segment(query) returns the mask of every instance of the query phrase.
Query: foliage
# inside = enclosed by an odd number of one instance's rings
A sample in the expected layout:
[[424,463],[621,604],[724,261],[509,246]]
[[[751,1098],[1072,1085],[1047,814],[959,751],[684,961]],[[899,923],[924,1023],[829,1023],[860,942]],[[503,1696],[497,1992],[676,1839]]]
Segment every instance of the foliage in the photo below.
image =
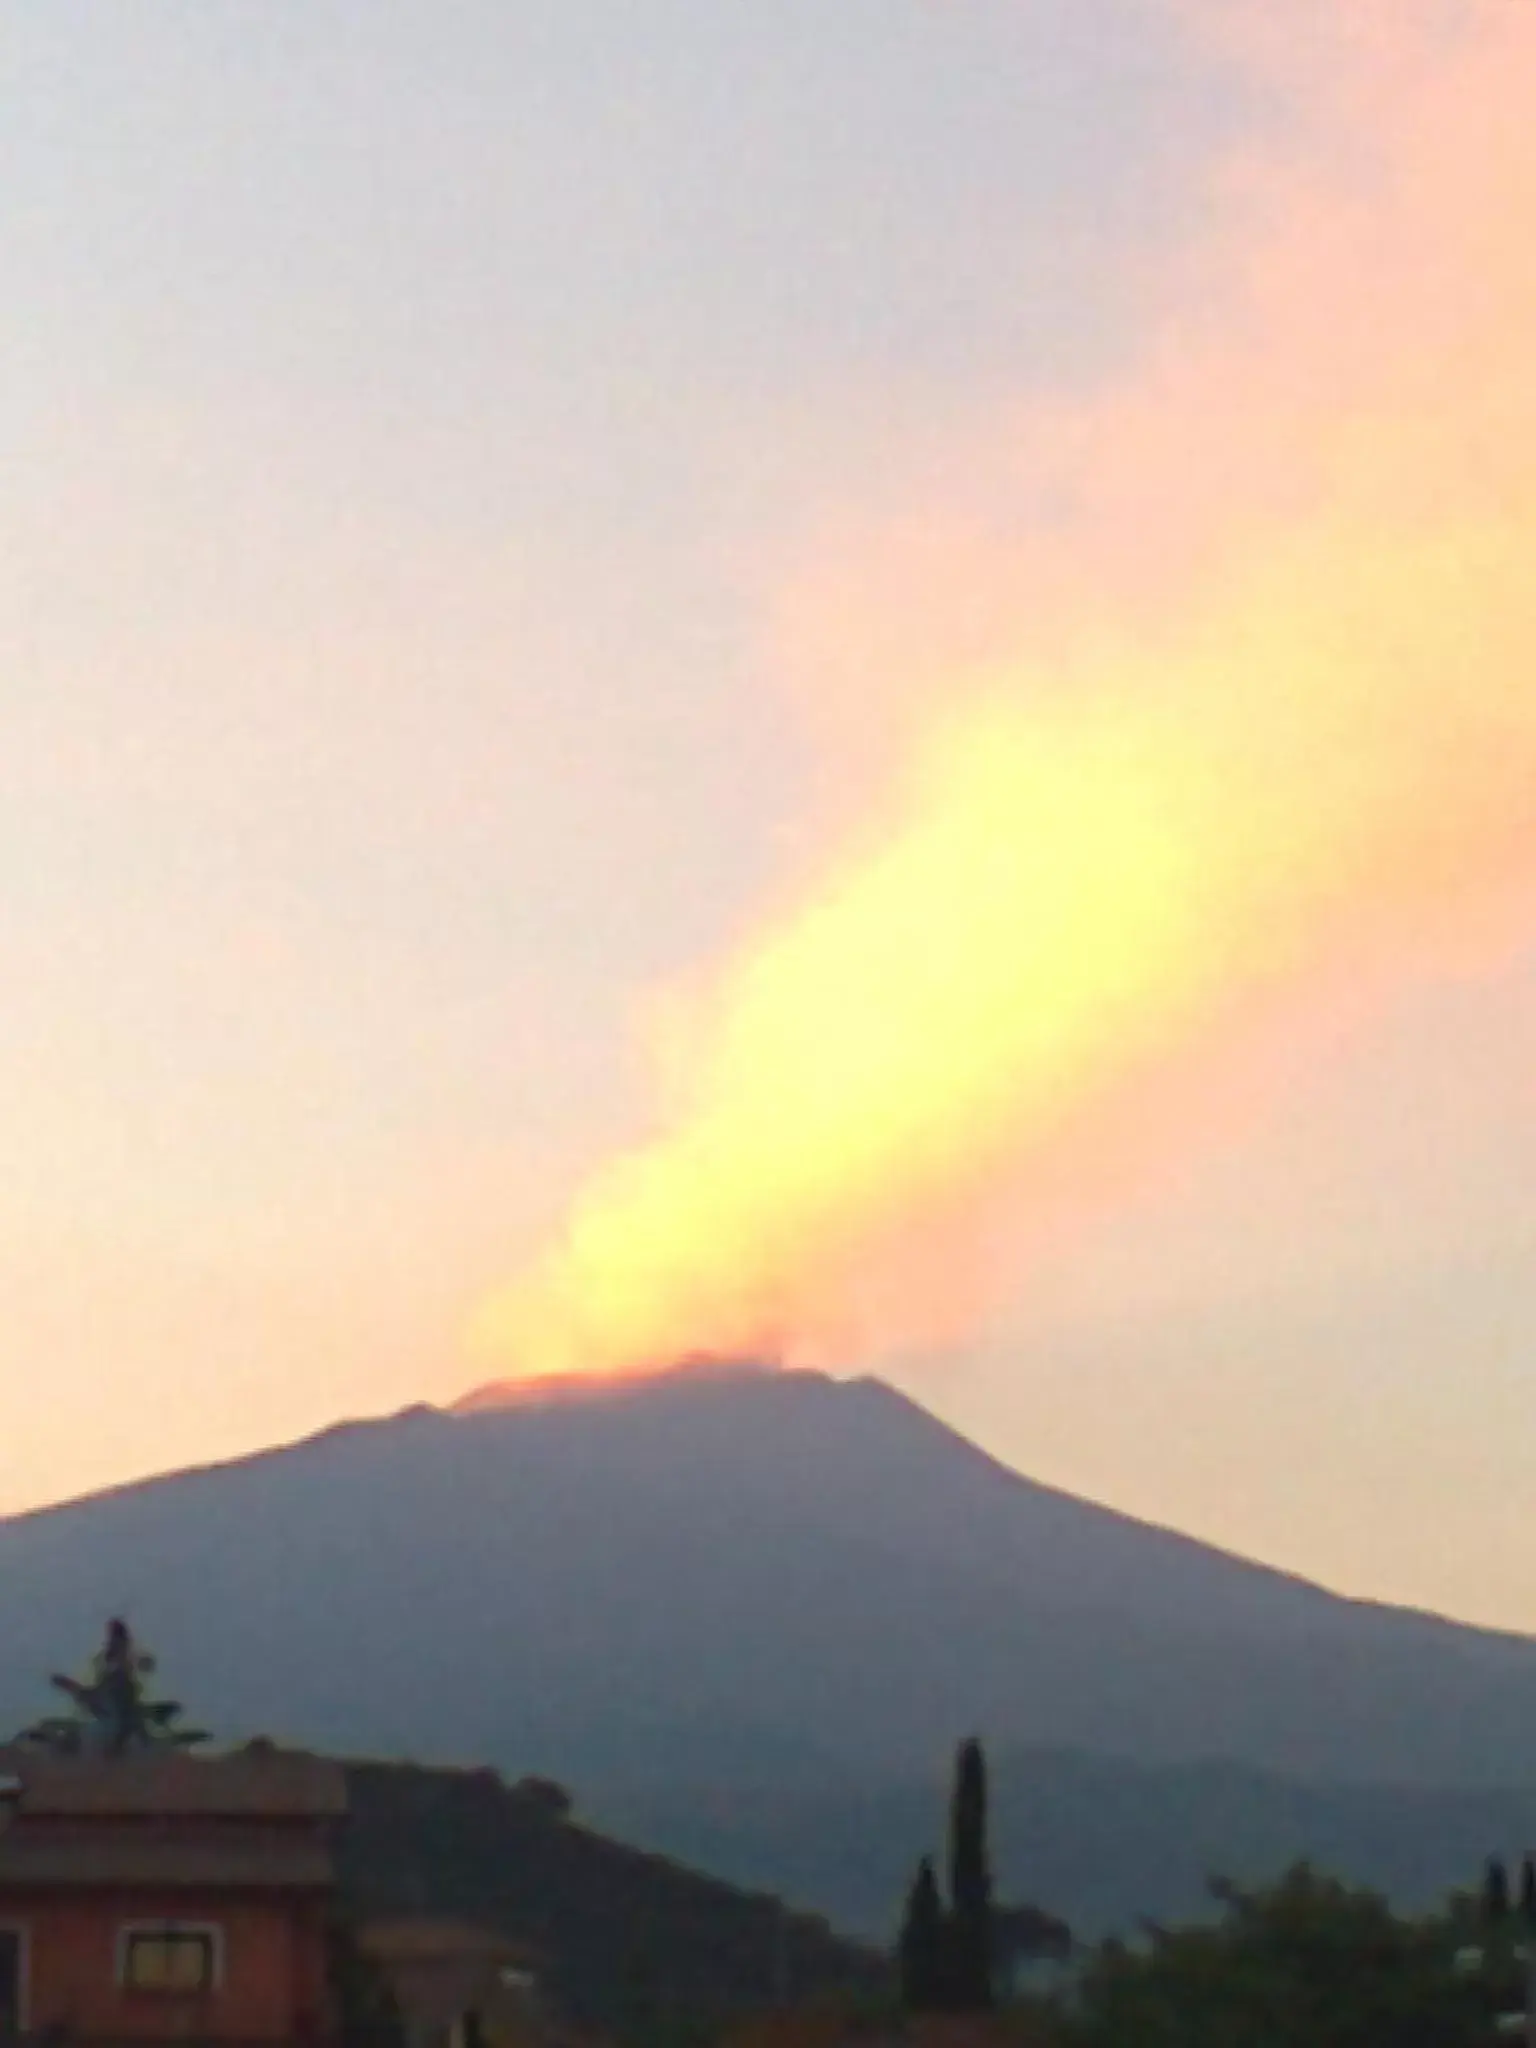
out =
[[1068,1924],[1059,1917],[1031,1904],[993,1906],[993,1942],[995,1967],[1004,1981],[1008,1981],[1020,1965],[1037,1961],[1066,1963],[1074,1952],[1074,1937]]
[[963,1742],[957,1754],[950,1829],[950,1888],[948,2000],[951,2010],[976,2011],[989,2009],[993,2001],[992,1881],[987,1838],[987,1782],[985,1762],[980,1742],[973,1738]]
[[103,1644],[93,1660],[90,1676],[85,1681],[54,1673],[51,1683],[74,1703],[74,1715],[48,1717],[22,1732],[21,1742],[65,1755],[96,1754],[115,1757],[137,1749],[183,1749],[207,1740],[206,1732],[180,1726],[181,1704],[174,1700],[149,1698],[146,1681],[156,1668],[154,1657],[140,1648],[124,1620],[115,1617],[108,1622]]
[[376,1763],[348,1765],[349,1817],[339,1845],[342,1887],[352,1912],[364,1921],[426,1914],[495,1929],[533,1953],[539,1982],[556,2010],[583,2028],[650,2048],[693,2048],[694,2038],[773,2006],[849,1991],[878,1992],[889,1980],[880,1958],[834,1935],[825,1923],[605,1836],[502,1783],[495,1773]]
[[1219,1883],[1211,1888],[1226,1910],[1217,1925],[1148,1930],[1143,1945],[1104,1944],[1082,1972],[1072,2031],[1082,2048],[1253,2048],[1468,2048],[1488,2041],[1489,2017],[1487,1987],[1458,1976],[1451,1965],[1458,1935],[1450,1918],[1416,1921],[1397,1918],[1380,1896],[1324,1878],[1302,1863],[1270,1888],[1250,1891]]
[[921,1861],[909,1893],[897,1947],[902,2004],[909,2013],[941,2010],[947,1999],[948,1925],[931,1857]]
[[971,1737],[957,1751],[950,1814],[948,1854],[949,1900],[942,1897],[931,1858],[923,1858],[909,1892],[897,1948],[903,2004],[908,2013],[980,2014],[994,2008],[998,1981],[1006,1982],[1019,1962],[1038,1957],[1065,1958],[1072,1950],[1071,1930],[1057,1917],[1031,1905],[999,1906],[994,1901],[988,1830],[988,1778],[981,1742]]
[[557,1781],[546,1776],[530,1775],[520,1779],[509,1788],[510,1796],[523,1802],[551,1819],[562,1820],[572,1818],[574,1811],[574,1798],[569,1789]]

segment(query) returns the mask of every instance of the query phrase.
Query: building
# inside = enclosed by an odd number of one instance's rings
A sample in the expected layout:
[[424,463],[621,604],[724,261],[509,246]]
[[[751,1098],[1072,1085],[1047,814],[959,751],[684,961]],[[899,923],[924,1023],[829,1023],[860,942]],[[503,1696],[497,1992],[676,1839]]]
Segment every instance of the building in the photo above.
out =
[[372,1922],[362,1927],[358,1943],[363,1954],[378,1968],[394,1999],[406,2048],[574,2048],[574,2038],[552,2024],[539,1997],[535,1959],[525,1945],[513,1943],[494,1930],[450,1920],[420,1916],[415,1918]]
[[328,1932],[334,1883],[333,1836],[346,1807],[344,1774],[327,1760],[259,1744],[212,1759],[154,1746],[118,1755],[60,1755],[28,1745],[0,1749],[0,2034],[28,2032],[115,2043],[179,2039],[252,2044],[326,2038],[334,2026],[328,1998]]

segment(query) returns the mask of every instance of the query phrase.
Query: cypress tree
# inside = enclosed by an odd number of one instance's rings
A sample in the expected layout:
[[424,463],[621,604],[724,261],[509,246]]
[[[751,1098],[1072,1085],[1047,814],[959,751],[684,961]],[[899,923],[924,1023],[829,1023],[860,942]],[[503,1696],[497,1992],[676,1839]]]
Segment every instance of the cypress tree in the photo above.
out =
[[960,1745],[957,1755],[950,1830],[950,2003],[956,2011],[988,2010],[993,2002],[993,1968],[992,1884],[988,1850],[986,1766],[980,1742],[973,1737]]
[[915,2013],[939,2010],[946,2002],[947,1927],[932,1859],[925,1856],[920,1863],[908,1895],[897,1948],[902,2004],[905,2010]]
[[1489,1926],[1497,1926],[1508,1917],[1510,1906],[1510,1892],[1507,1868],[1503,1860],[1495,1856],[1488,1859],[1485,1869],[1482,1904],[1484,1919]]

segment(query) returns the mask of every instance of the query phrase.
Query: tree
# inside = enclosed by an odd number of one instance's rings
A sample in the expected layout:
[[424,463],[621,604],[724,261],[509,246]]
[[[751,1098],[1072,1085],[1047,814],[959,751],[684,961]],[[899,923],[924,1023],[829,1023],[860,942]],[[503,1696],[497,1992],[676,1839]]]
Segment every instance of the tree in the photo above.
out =
[[1074,1952],[1073,1932],[1064,1920],[1032,1904],[993,1905],[993,1938],[994,1986],[1000,1984],[1005,1992],[1013,1987],[1021,1967],[1044,1961],[1059,1964],[1068,1961]]
[[1451,1920],[1400,1920],[1377,1894],[1344,1886],[1300,1864],[1273,1886],[1253,1891],[1223,1884],[1211,1888],[1225,1910],[1216,1924],[1150,1931],[1144,1945],[1106,1944],[1086,1965],[1079,1983],[1073,2032],[1082,2048],[1302,2048],[1474,2048],[1489,2038],[1490,2014],[1486,1987],[1457,1975],[1451,1963],[1460,1937]]
[[922,1858],[909,1892],[898,1942],[898,1964],[903,2008],[911,2013],[941,2010],[946,2003],[949,1930],[931,1857]]
[[50,1682],[75,1704],[74,1716],[49,1716],[22,1733],[22,1742],[68,1755],[94,1753],[116,1758],[134,1749],[191,1747],[207,1739],[205,1732],[180,1726],[181,1704],[174,1700],[149,1698],[146,1681],[156,1668],[155,1659],[139,1647],[125,1621],[112,1618],[86,1681],[56,1673]]
[[950,2005],[956,2011],[988,2010],[993,2002],[993,1926],[992,1881],[988,1849],[986,1764],[980,1742],[973,1737],[961,1744],[957,1754],[951,1813],[949,1853],[950,1894],[949,1947]]
[[1522,1860],[1519,1895],[1519,1912],[1522,1923],[1528,1928],[1536,1928],[1536,1858],[1528,1851]]
[[1498,1927],[1508,1918],[1510,1907],[1510,1894],[1507,1868],[1502,1859],[1495,1856],[1488,1859],[1485,1869],[1482,1898],[1483,1917],[1489,1927]]
[[948,1899],[942,1893],[931,1857],[922,1860],[907,1898],[897,1949],[903,2007],[912,2012],[978,2013],[993,2009],[1000,1981],[1009,1986],[1020,1963],[1037,1958],[1063,1960],[1073,1952],[1073,1937],[1065,1922],[1035,1906],[1000,1907],[995,1903],[989,1844],[987,1767],[980,1740],[970,1737],[957,1748],[950,1805],[947,1865]]
[[508,1796],[522,1805],[529,1812],[554,1823],[570,1819],[574,1809],[573,1795],[564,1785],[548,1777],[533,1775],[523,1777],[509,1788]]

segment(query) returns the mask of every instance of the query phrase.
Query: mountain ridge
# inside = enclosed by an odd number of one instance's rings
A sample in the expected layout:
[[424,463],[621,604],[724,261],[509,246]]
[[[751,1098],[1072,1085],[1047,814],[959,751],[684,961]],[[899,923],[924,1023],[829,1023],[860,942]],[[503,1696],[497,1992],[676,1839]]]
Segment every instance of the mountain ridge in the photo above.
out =
[[1434,1608],[1349,1592],[1287,1566],[1251,1556],[1223,1544],[1023,1473],[886,1381],[868,1373],[841,1377],[821,1371],[739,1361],[686,1362],[653,1374],[596,1378],[572,1374],[517,1382],[488,1382],[443,1405],[420,1400],[379,1414],[344,1417],[290,1439],[109,1484],[0,1514],[0,1531],[146,1491],[247,1469],[355,1439],[418,1425],[477,1426],[491,1419],[532,1413],[548,1407],[587,1408],[646,1401],[665,1388],[735,1385],[770,1378],[872,1391],[901,1407],[978,1463],[1036,1495],[1073,1508],[1085,1508],[1126,1530],[1141,1533],[1365,1614],[1378,1613],[1412,1619],[1494,1641],[1536,1646],[1536,1634],[1483,1622],[1473,1623]]
[[[1214,1755],[1312,1775],[1488,1784],[1515,1778],[1536,1696],[1536,1642],[1350,1596],[1025,1478],[879,1380],[767,1369],[695,1373],[461,1413],[416,1404],[392,1416],[338,1424],[295,1442],[0,1520],[0,1624],[13,1655],[0,1675],[0,1716],[19,1726],[41,1705],[34,1674],[71,1665],[109,1611],[128,1610],[200,1717],[218,1727],[447,1762],[486,1761],[597,1782],[661,1758],[681,1734],[720,1769],[811,1769],[813,1757],[911,1777],[970,1726],[1014,1747],[1068,1742],[1163,1762]],[[445,1696],[424,1667],[461,1674]]]

